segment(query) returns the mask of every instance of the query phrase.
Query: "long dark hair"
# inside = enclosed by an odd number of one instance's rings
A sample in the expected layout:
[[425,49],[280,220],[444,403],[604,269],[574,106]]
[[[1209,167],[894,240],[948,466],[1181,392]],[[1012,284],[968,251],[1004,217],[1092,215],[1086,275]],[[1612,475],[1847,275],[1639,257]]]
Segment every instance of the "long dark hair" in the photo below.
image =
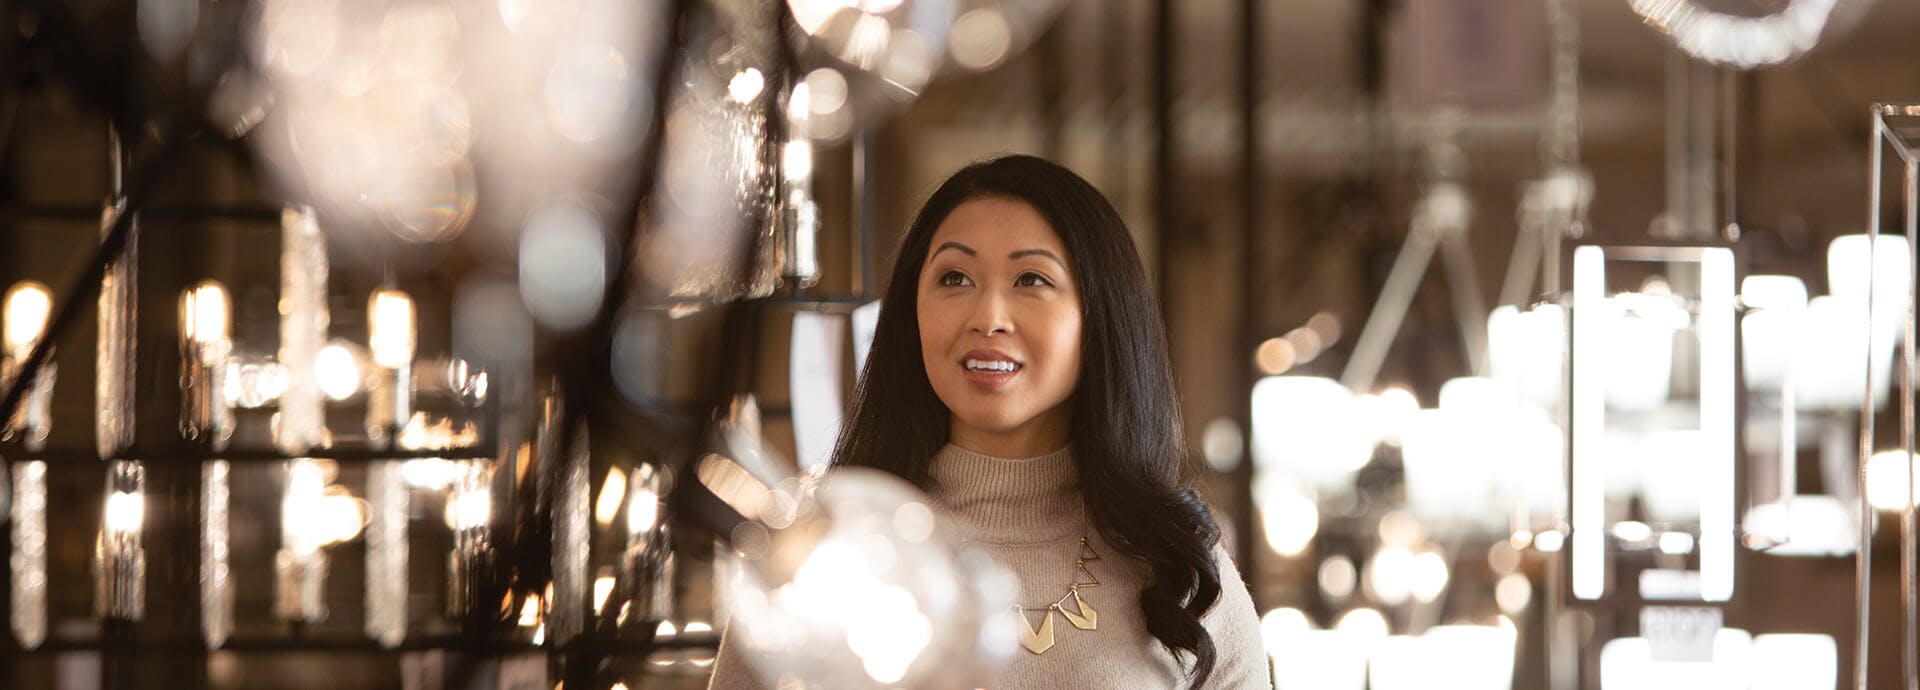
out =
[[930,461],[949,439],[949,412],[933,391],[921,356],[917,314],[918,277],[937,227],[963,202],[986,197],[1019,200],[1035,208],[1060,237],[1078,280],[1083,312],[1082,370],[1074,395],[1070,437],[1084,501],[1094,527],[1115,548],[1150,565],[1152,578],[1139,597],[1147,628],[1170,652],[1186,651],[1194,656],[1193,684],[1203,685],[1214,667],[1215,647],[1199,618],[1217,601],[1221,586],[1213,551],[1219,529],[1195,493],[1179,481],[1185,446],[1165,337],[1155,298],[1129,232],[1113,206],[1091,184],[1063,166],[1032,156],[1010,155],[969,165],[948,178],[929,198],[909,228],[895,261],[867,362],[855,392],[850,417],[837,442],[833,463],[880,468],[927,488]]

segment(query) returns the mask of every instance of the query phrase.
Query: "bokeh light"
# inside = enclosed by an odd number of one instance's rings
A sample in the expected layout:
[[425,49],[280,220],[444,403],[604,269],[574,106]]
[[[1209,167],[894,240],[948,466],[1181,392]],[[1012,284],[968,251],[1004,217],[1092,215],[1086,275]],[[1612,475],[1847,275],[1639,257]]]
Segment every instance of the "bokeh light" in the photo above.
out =
[[577,329],[587,324],[597,312],[605,295],[607,275],[607,242],[598,214],[580,203],[560,203],[543,208],[531,217],[523,234],[520,255],[520,294],[529,313],[544,326],[561,331]]
[[1322,561],[1317,571],[1317,583],[1322,593],[1331,600],[1342,601],[1351,596],[1358,582],[1357,570],[1352,560],[1344,555],[1334,555]]
[[346,400],[360,391],[362,382],[362,371],[360,361],[347,342],[336,340],[321,348],[315,359],[316,377],[323,393],[330,399],[336,401]]

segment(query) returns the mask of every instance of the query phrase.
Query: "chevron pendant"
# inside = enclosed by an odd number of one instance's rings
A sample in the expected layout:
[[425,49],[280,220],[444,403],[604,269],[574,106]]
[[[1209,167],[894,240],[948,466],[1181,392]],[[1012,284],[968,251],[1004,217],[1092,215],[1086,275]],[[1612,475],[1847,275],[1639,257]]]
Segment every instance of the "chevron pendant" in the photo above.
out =
[[1071,590],[1070,597],[1079,611],[1070,610],[1064,606],[1056,607],[1068,621],[1077,628],[1084,630],[1096,630],[1099,617],[1098,612],[1085,601],[1077,589]]
[[1055,642],[1053,617],[1051,608],[1043,610],[1042,621],[1038,629],[1033,628],[1026,615],[1026,609],[1019,609],[1019,616],[1021,620],[1021,645],[1030,652],[1037,655],[1045,652],[1053,646]]

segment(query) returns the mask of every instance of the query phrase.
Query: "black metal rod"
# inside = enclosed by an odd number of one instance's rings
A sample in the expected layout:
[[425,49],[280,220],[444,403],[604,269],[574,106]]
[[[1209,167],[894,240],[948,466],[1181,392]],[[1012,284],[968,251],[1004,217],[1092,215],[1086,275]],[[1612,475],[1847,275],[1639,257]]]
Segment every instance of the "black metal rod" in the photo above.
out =
[[[294,455],[267,447],[213,449],[203,442],[184,442],[161,448],[133,446],[121,452],[115,459],[165,464],[194,464],[216,461],[247,463],[285,462],[300,459],[358,463],[423,459],[456,460],[494,460],[500,457],[501,443],[499,402],[491,399],[483,405],[486,418],[480,438],[472,445],[442,448],[401,449],[397,448],[379,449],[365,446],[349,445],[315,449]],[[29,450],[19,441],[0,442],[0,458],[29,459],[47,462],[52,465],[95,461],[99,459],[95,450],[64,448]]]
[[857,232],[857,265],[854,272],[859,281],[855,291],[863,304],[878,296],[880,290],[873,261],[875,221],[875,186],[873,180],[873,133],[869,115],[859,113],[854,116],[856,122],[852,136],[852,203]]
[[[291,455],[270,449],[255,449],[214,451],[210,449],[176,449],[159,452],[149,452],[133,448],[115,459],[161,464],[194,464],[213,461],[224,461],[238,463],[260,463],[285,462],[300,459],[357,463],[383,461],[425,459],[460,460],[491,460],[499,458],[497,454],[484,445],[446,450],[377,450],[364,448],[323,450]],[[31,453],[18,448],[17,444],[0,445],[0,456],[11,458],[29,458],[57,465],[64,463],[94,462],[99,460],[94,452],[71,450]]]
[[[652,651],[684,649],[715,649],[718,645],[718,634],[682,635],[666,640],[612,639],[581,637],[566,645],[555,646],[535,645],[529,641],[497,639],[476,643],[467,637],[455,635],[409,636],[399,646],[388,648],[368,638],[346,637],[305,637],[301,636],[228,638],[218,650],[232,652],[338,652],[343,651],[388,652],[445,649],[491,654],[546,650],[589,650],[610,654],[644,654]],[[206,651],[205,642],[194,636],[116,641],[104,638],[52,638],[33,650],[11,649],[7,651],[24,657],[79,651],[98,651],[110,649],[132,656],[168,655]]]
[[[1240,105],[1243,123],[1240,168],[1242,317],[1239,321],[1234,357],[1243,373],[1242,384],[1233,389],[1237,396],[1234,405],[1243,433],[1250,437],[1252,433],[1251,385],[1260,375],[1253,358],[1264,312],[1260,282],[1261,271],[1259,190],[1261,185],[1260,136],[1258,105],[1260,0],[1242,0]],[[1235,557],[1247,582],[1258,582],[1258,562],[1254,555],[1255,534],[1252,498],[1252,462],[1247,451],[1233,473],[1235,500],[1231,515],[1237,530]],[[1252,588],[1251,593],[1257,609],[1261,599],[1259,588]],[[1242,444],[1250,451],[1250,444]]]
[[1104,91],[1108,99],[1107,110],[1119,116],[1107,120],[1103,156],[1106,192],[1115,205],[1123,211],[1131,205],[1133,194],[1129,181],[1131,131],[1126,123],[1131,119],[1132,107],[1128,85],[1133,73],[1129,68],[1134,48],[1128,32],[1128,9],[1124,3],[1109,2],[1100,4],[1103,20],[1102,56],[1106,65]]
[[1047,159],[1060,161],[1065,151],[1066,112],[1063,103],[1067,88],[1064,65],[1066,58],[1062,44],[1064,32],[1059,28],[1061,22],[1055,22],[1037,42],[1038,60],[1038,79],[1034,80],[1037,88],[1036,99],[1040,106],[1043,129],[1043,150]]
[[1172,0],[1154,0],[1155,23],[1158,33],[1154,42],[1153,103],[1155,134],[1153,193],[1155,224],[1157,276],[1163,322],[1172,312],[1173,233],[1179,214],[1175,184],[1177,163],[1172,109],[1175,49],[1178,33],[1178,9]]
[[112,688],[135,688],[134,680],[135,676],[134,659],[138,654],[138,646],[134,638],[136,623],[132,621],[109,619],[102,622],[103,632],[97,648],[102,651],[101,661],[103,685]]
[[[228,220],[255,221],[271,224],[270,230],[278,231],[283,209],[278,207],[167,204],[143,208],[140,214],[143,220],[149,222],[184,222],[208,220]],[[27,220],[98,222],[101,216],[101,208],[93,205],[73,204],[0,203],[0,220],[14,221]]]

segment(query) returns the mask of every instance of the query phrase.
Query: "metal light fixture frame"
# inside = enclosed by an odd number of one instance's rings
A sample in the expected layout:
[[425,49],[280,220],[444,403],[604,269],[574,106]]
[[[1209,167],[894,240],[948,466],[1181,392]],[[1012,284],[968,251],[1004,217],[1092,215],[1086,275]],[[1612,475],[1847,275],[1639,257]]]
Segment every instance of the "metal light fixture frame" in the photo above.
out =
[[[1870,274],[1868,311],[1860,321],[1871,344],[1872,315],[1877,314],[1883,299],[1905,299],[1901,327],[1903,344],[1898,355],[1905,374],[1899,380],[1899,412],[1901,448],[1908,462],[1906,472],[1908,493],[1901,510],[1900,563],[1902,674],[1902,687],[1913,690],[1920,684],[1920,604],[1920,592],[1916,592],[1919,525],[1917,521],[1913,455],[1916,449],[1915,394],[1917,378],[1915,301],[1919,294],[1913,269],[1904,276],[1904,295],[1880,295],[1880,264],[1870,250],[1867,269]],[[1882,203],[1888,150],[1893,152],[1901,168],[1902,229],[1910,250],[1920,239],[1920,149],[1920,104],[1881,104],[1871,106],[1867,233],[1871,246],[1877,247],[1882,230]],[[1876,391],[1874,386],[1876,359],[1868,355],[1864,371],[1856,468],[1859,484],[1859,548],[1856,554],[1856,631],[1854,688],[1867,689],[1869,663],[1872,545],[1875,511],[1867,496],[1867,467],[1874,450]]]
[[1606,293],[1605,266],[1609,260],[1692,263],[1701,271],[1697,325],[1699,340],[1698,371],[1700,431],[1710,450],[1702,472],[1708,483],[1700,488],[1700,601],[1725,602],[1731,599],[1735,586],[1737,429],[1734,308],[1734,254],[1730,248],[1711,246],[1618,247],[1585,245],[1574,249],[1570,340],[1569,517],[1571,524],[1569,552],[1570,590],[1576,600],[1599,600],[1608,593],[1607,519],[1605,513],[1605,485],[1606,371],[1595,354]]

